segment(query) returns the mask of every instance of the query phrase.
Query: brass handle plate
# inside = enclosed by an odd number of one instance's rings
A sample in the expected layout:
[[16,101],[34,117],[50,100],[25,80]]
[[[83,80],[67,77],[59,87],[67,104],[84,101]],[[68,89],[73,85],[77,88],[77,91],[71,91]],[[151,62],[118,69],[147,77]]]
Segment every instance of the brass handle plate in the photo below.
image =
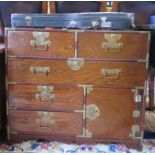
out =
[[102,75],[106,78],[119,78],[122,72],[122,70],[120,69],[106,69],[102,68],[101,71],[101,75]]
[[39,111],[38,113],[38,117],[40,117],[36,120],[39,126],[42,127],[52,127],[56,122],[54,118],[54,113],[53,112],[49,112]]
[[[123,48],[123,43],[122,42],[118,42],[121,38],[121,34],[104,34],[105,41],[106,39],[107,41],[108,42],[103,42],[101,46],[103,48],[105,48],[105,52],[121,52],[122,46]],[[108,49],[116,49],[118,50],[113,50],[111,51]]]
[[49,37],[49,32],[32,32],[32,34],[35,39],[36,40],[32,40],[31,39],[30,44],[33,48],[34,49],[44,51],[48,50],[48,47],[51,46],[51,42],[52,41],[48,40],[45,39]]
[[31,66],[30,68],[30,72],[33,72],[33,75],[37,74],[35,73],[38,72],[44,72],[45,76],[47,76],[50,71],[50,67],[43,67]]
[[39,103],[49,103],[53,102],[54,97],[55,99],[55,94],[51,94],[52,91],[53,93],[54,87],[52,86],[37,86],[37,90],[41,93],[36,93],[35,96],[36,99],[39,99]]

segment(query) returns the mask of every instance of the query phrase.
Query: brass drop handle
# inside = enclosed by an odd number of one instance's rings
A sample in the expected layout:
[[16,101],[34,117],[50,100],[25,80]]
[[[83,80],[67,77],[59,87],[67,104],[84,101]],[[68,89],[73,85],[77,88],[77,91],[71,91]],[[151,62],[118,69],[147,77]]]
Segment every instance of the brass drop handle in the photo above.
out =
[[119,78],[122,72],[121,69],[103,69],[105,68],[101,69],[101,75],[102,75],[106,78]]
[[44,51],[48,50],[48,46],[51,46],[51,41],[50,40],[46,40],[47,37],[48,39],[49,33],[50,32],[32,32],[32,34],[35,39],[36,40],[32,40],[30,41],[30,45],[31,45],[33,49]]
[[31,67],[30,68],[30,72],[33,72],[33,76],[34,75],[38,72],[44,72],[45,76],[47,76],[50,71],[50,67],[39,67],[33,66]]
[[[118,43],[112,44],[104,43],[103,41],[102,46],[102,48],[105,48],[105,52],[110,52],[108,53],[113,52],[117,53],[115,52],[121,52],[122,47],[123,47],[122,43]],[[109,49],[111,48],[115,49],[114,48],[118,50],[116,50],[110,51]]]
[[44,112],[40,111],[39,113],[38,111],[38,117],[40,117],[36,120],[40,128],[41,127],[52,127],[55,123],[56,122],[54,118],[54,113],[52,112]]
[[35,96],[36,99],[39,99],[39,103],[49,103],[53,102],[53,101],[55,97],[55,95],[53,94],[43,94],[39,93],[41,94],[37,93]]
[[34,49],[42,51],[47,51],[48,49],[49,43],[46,42],[42,44],[38,44],[37,42],[33,42],[32,44],[31,42],[31,45],[33,48]]

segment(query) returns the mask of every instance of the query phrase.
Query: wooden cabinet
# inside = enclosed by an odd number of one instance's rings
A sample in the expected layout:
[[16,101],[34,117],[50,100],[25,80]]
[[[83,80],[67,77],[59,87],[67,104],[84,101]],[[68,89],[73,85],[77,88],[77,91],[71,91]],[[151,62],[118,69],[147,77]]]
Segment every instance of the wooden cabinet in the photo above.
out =
[[143,112],[144,114],[146,95],[146,82],[148,63],[148,52],[150,35],[149,32],[133,31],[80,30],[64,30],[42,29],[6,29],[7,55],[8,100],[8,138],[13,141],[37,138],[83,143],[102,142],[114,142],[126,144],[133,147],[139,148],[142,146],[144,117]]

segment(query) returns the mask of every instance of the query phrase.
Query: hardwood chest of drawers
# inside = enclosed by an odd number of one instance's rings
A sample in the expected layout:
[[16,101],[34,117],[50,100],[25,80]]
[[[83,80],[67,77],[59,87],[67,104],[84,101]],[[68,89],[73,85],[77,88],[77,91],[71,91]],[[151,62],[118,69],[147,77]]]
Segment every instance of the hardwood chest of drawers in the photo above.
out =
[[147,76],[149,40],[150,36],[149,32],[135,31],[114,31],[92,30],[77,30],[31,29],[6,29],[7,61],[7,77],[8,83],[7,87],[8,93],[7,101],[8,117],[8,138],[12,141],[16,141],[30,139],[36,139],[58,140],[70,142],[84,143],[103,142],[114,142],[121,143],[138,148],[141,147],[143,136],[143,128],[145,101],[147,96],[146,85],[145,81]]

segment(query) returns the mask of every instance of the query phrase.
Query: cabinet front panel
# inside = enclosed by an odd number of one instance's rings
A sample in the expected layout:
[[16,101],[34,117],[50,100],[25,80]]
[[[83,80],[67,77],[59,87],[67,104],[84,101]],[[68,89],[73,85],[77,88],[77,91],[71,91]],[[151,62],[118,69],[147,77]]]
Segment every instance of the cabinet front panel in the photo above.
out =
[[44,31],[38,31],[34,30],[36,31],[8,31],[7,45],[8,55],[14,56],[29,57],[47,57],[45,58],[56,57],[63,58],[70,57],[74,57],[74,33],[68,32],[55,31],[51,32]]
[[46,110],[71,111],[84,108],[83,107],[83,90],[82,88],[64,87],[60,86],[62,87],[47,85],[49,86],[31,85],[9,85],[9,105],[10,107],[23,108],[42,110]]
[[[134,94],[131,89],[122,89],[114,88],[116,89],[104,88],[93,88],[93,90],[88,93],[86,101],[87,101],[87,108],[91,110],[90,106],[91,107],[93,107],[93,110],[91,111],[88,110],[88,115],[86,121],[86,127],[92,134],[92,136],[100,137],[113,138],[131,138],[132,132],[132,126],[135,125],[140,125],[141,123],[142,111],[141,111],[143,103],[143,98],[141,94],[141,101],[140,101],[136,103],[134,99]],[[139,116],[136,118],[134,110],[139,110]],[[136,135],[140,136],[140,132],[138,132],[134,134]]]
[[76,135],[81,134],[82,130],[82,115],[78,113],[72,113],[56,112],[36,111],[15,110],[14,110],[10,110],[9,112],[10,132],[34,133],[41,134],[63,134],[61,133],[65,134]]
[[75,84],[75,85],[79,84],[94,85],[103,85],[136,86],[144,86],[144,83],[146,75],[146,68],[145,63],[141,63],[119,62],[113,62],[91,61],[84,61],[84,65],[78,70],[72,70],[68,65],[66,60],[44,60],[22,59],[24,60],[16,59],[9,59],[8,64],[8,81],[21,82],[40,84],[60,83],[63,84]]
[[78,37],[78,56],[82,58],[89,58],[108,59],[146,59],[146,55],[148,51],[148,34],[146,33],[138,33],[134,32],[130,33],[126,32],[119,32],[114,31],[110,32],[85,32],[79,33]]

